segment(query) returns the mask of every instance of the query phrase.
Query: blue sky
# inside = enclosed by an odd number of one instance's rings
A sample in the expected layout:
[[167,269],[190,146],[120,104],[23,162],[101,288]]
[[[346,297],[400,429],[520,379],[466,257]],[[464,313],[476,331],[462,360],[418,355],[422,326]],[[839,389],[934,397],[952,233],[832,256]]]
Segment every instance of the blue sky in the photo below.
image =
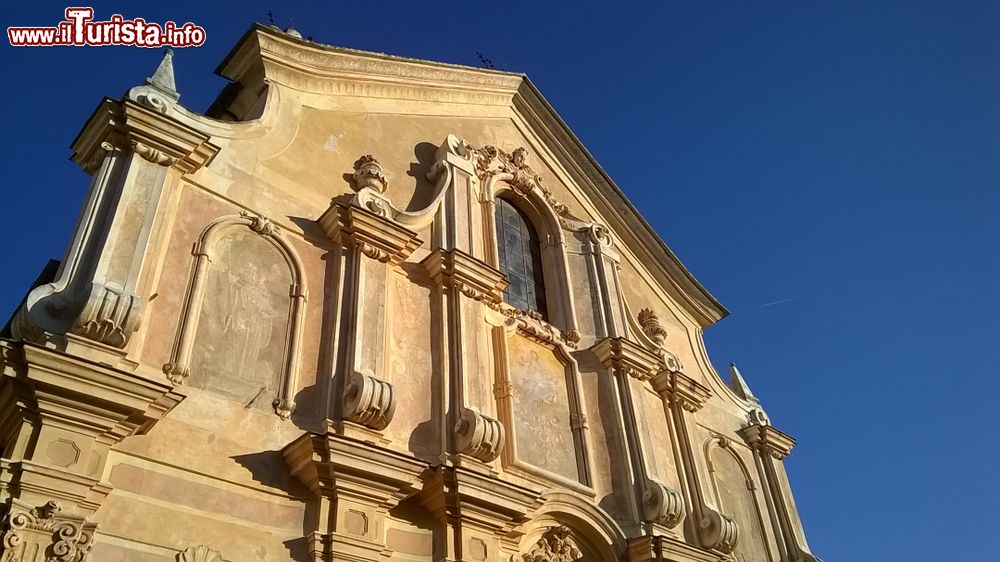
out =
[[[801,443],[786,462],[811,545],[827,562],[1000,560],[992,546],[998,500],[995,409],[1000,385],[993,354],[1000,343],[994,321],[1000,316],[1000,72],[1000,4],[993,2],[869,2],[809,2],[518,3],[320,2],[178,2],[94,4],[99,20],[116,12],[153,21],[195,22],[207,30],[207,44],[175,53],[181,103],[203,111],[224,83],[211,72],[252,21],[266,21],[269,8],[282,27],[291,25],[325,43],[477,66],[479,51],[507,70],[526,72],[623,190],[697,277],[733,312],[705,334],[709,351],[719,369],[734,359],[776,424]],[[4,263],[0,277],[0,316],[7,317],[47,259],[61,257],[86,189],[87,177],[68,160],[70,142],[103,95],[117,97],[154,70],[159,53],[129,47],[13,49],[4,41],[0,48],[5,116],[2,167]],[[5,4],[3,25],[53,25],[66,5],[32,2]]]

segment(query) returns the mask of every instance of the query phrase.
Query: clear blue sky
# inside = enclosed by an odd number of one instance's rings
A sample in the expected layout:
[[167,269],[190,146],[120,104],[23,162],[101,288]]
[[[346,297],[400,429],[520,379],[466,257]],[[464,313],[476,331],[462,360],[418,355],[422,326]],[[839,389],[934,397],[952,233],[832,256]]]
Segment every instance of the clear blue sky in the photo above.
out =
[[[719,368],[735,359],[778,426],[801,443],[786,463],[811,545],[827,562],[1000,560],[994,545],[998,494],[996,438],[999,377],[995,364],[1000,288],[1000,5],[996,2],[885,2],[871,1],[683,2],[525,5],[517,2],[311,2],[288,7],[285,2],[178,2],[94,4],[101,20],[115,11],[153,21],[193,21],[207,29],[206,46],[176,52],[177,81],[185,106],[204,111],[224,82],[211,72],[247,27],[273,9],[276,21],[323,42],[408,56],[477,65],[477,50],[509,70],[525,71],[640,210],[699,279],[733,312],[706,334],[709,351]],[[0,45],[4,118],[2,173],[4,257],[0,285],[0,316],[6,318],[47,259],[62,256],[88,180],[69,160],[69,143],[103,95],[118,96],[154,70],[159,53],[130,47],[16,49]],[[54,25],[65,5],[20,1],[4,5],[3,25]]]

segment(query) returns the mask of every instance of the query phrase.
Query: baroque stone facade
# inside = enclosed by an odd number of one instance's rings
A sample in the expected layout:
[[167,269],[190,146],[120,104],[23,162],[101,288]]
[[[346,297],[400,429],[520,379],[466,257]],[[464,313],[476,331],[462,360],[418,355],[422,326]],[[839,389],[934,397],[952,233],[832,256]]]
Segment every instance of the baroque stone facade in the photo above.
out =
[[231,82],[205,116],[180,106],[169,54],[147,82],[99,106],[73,145],[74,159],[94,180],[67,255],[32,287],[0,341],[0,501],[4,507],[1,561],[77,562],[420,561],[812,561],[782,463],[795,441],[772,426],[735,366],[724,382],[706,357],[701,331],[728,314],[665,246],[522,75],[398,58],[320,45],[270,27],[252,27],[218,69]]

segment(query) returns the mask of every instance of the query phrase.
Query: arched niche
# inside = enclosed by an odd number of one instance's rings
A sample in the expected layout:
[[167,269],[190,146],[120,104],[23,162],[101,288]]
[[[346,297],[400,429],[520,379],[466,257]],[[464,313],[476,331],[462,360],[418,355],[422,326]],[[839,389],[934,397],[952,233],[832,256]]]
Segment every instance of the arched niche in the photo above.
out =
[[173,383],[202,388],[260,409],[272,408],[281,418],[288,418],[293,411],[299,359],[300,333],[305,309],[306,293],[302,263],[294,249],[267,218],[242,214],[218,218],[204,229],[193,249],[194,264],[171,361],[164,366],[164,371]]
[[772,560],[772,555],[765,531],[761,508],[757,495],[757,486],[746,463],[728,438],[715,437],[706,442],[705,452],[715,499],[722,512],[736,521],[738,528],[738,536],[732,555],[737,562],[754,562]]

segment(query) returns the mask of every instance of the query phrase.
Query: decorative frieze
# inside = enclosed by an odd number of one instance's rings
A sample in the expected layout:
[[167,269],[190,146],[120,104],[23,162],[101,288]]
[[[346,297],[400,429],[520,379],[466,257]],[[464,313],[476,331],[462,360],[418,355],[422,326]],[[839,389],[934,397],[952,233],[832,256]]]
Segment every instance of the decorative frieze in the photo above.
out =
[[477,408],[467,407],[463,411],[455,430],[456,436],[456,445],[459,452],[473,457],[483,462],[489,463],[496,459],[501,453],[504,443],[504,428],[501,422],[483,414]]
[[393,385],[388,382],[379,379],[374,376],[353,371],[344,392],[344,418],[369,428],[377,430],[381,430],[388,426],[395,412],[396,402]]

